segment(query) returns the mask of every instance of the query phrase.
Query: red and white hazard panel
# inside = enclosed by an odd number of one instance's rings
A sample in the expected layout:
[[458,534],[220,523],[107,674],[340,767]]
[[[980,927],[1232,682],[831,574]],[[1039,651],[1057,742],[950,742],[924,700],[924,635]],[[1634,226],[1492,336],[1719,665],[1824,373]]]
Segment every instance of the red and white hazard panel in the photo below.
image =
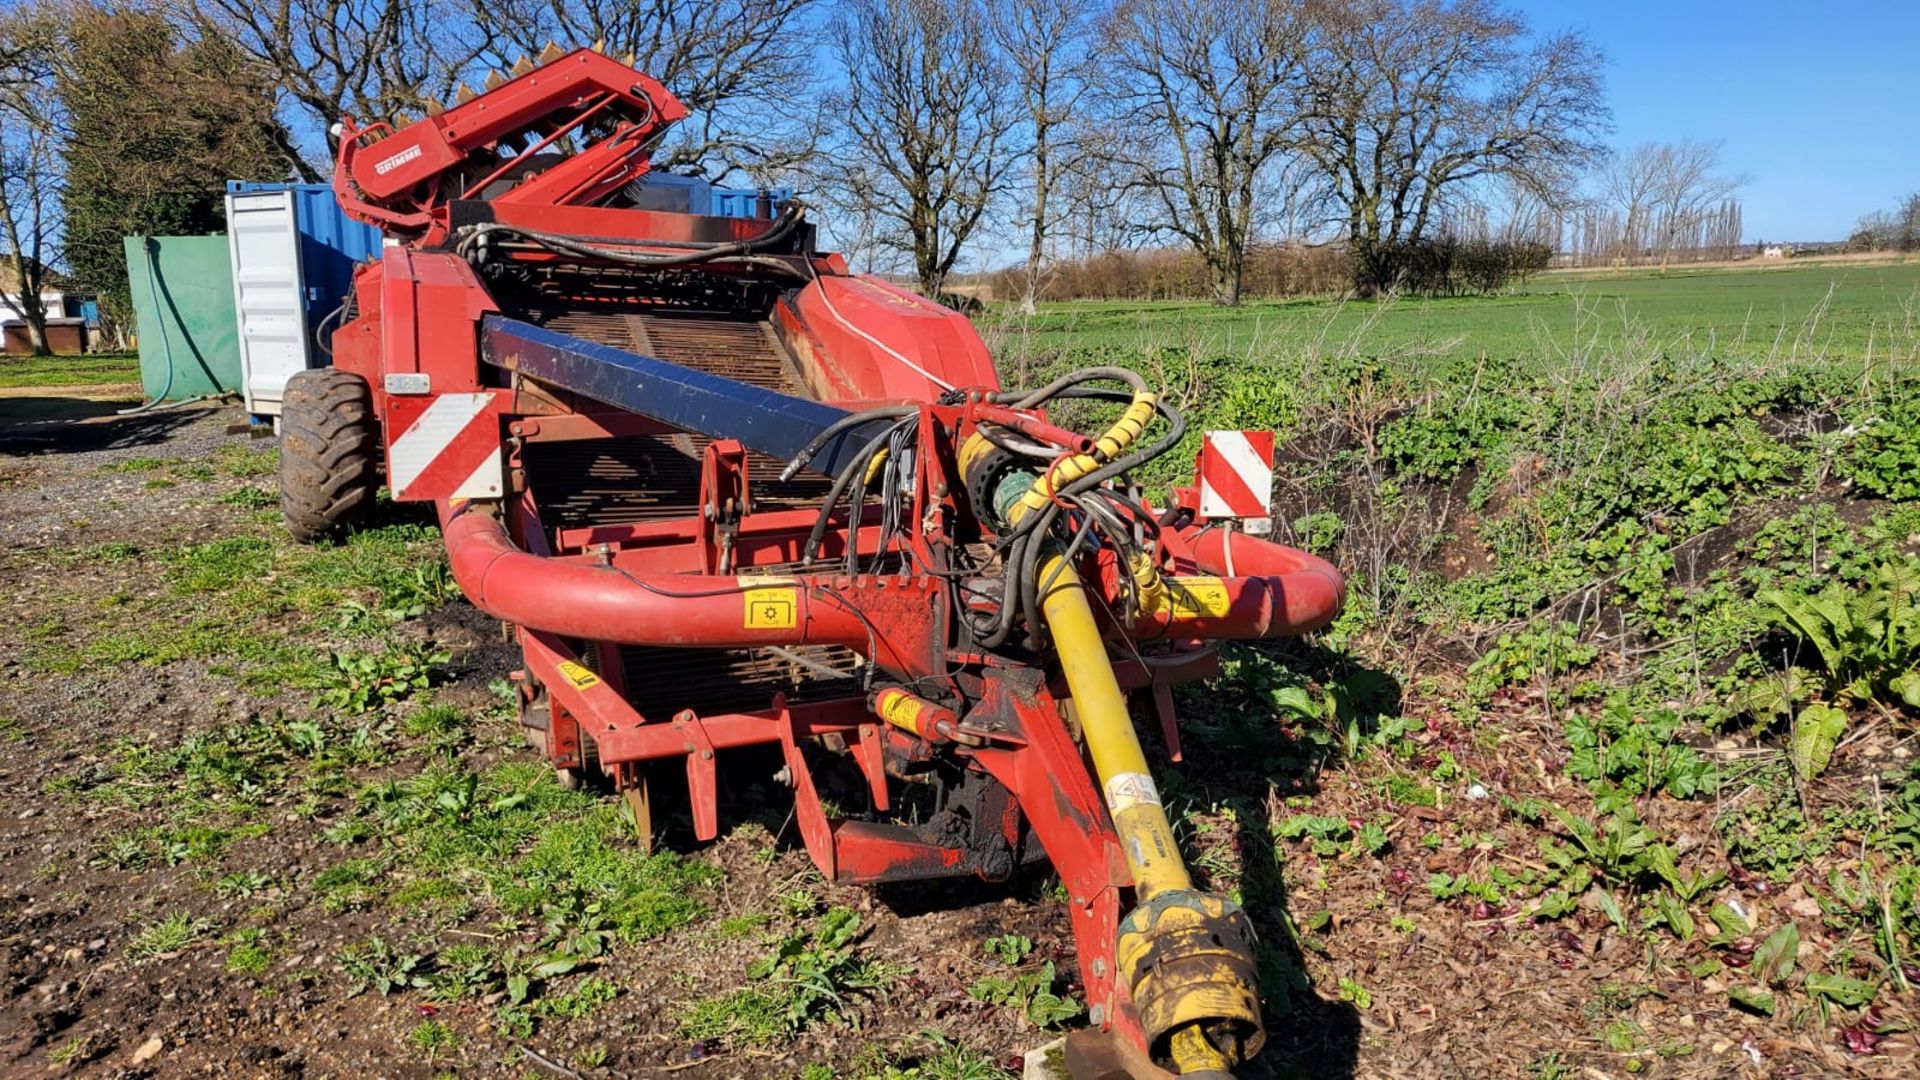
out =
[[388,445],[388,485],[396,500],[490,499],[503,497],[504,473],[501,457],[500,416],[494,393],[483,392],[390,397],[389,428],[400,432]]
[[1249,531],[1265,531],[1260,527],[1270,524],[1272,502],[1275,437],[1271,431],[1208,431],[1204,435],[1199,464],[1200,513],[1208,519],[1243,519],[1249,522]]

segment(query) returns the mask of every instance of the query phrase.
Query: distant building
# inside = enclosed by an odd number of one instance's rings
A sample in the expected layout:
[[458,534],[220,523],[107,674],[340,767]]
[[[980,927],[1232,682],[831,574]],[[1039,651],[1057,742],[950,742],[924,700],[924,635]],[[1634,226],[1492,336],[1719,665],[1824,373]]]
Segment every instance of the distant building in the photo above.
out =
[[[47,335],[49,348],[57,355],[73,355],[88,351],[90,338],[89,329],[97,318],[92,296],[70,289],[64,278],[56,272],[44,273],[40,298],[47,315]],[[24,355],[33,352],[27,325],[6,302],[0,302],[0,331],[4,337],[4,352],[9,355]],[[10,258],[0,255],[0,294],[10,299],[17,297],[20,283]]]

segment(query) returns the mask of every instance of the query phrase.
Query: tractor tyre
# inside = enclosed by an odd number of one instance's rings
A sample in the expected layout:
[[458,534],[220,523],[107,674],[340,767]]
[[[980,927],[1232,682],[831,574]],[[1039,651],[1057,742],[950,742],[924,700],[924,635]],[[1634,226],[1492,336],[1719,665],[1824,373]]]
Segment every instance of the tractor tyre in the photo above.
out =
[[379,485],[379,434],[370,387],[359,375],[333,367],[296,372],[287,382],[282,403],[280,450],[280,505],[289,534],[305,543],[336,537],[365,522],[372,508]]

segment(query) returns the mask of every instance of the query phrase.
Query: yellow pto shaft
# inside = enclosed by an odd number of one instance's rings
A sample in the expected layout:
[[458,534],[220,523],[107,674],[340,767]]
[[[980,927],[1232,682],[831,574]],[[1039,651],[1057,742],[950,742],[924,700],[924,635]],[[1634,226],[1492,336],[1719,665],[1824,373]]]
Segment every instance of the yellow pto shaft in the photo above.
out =
[[[1145,1033],[1149,1055],[1181,1075],[1222,1077],[1257,1052],[1264,1039],[1258,1000],[1253,931],[1244,913],[1226,897],[1196,891],[1178,850],[1083,583],[1069,553],[1048,537],[1034,537],[1030,542],[1043,544],[1035,570],[1038,605],[1061,665],[1084,741],[1135,885],[1137,903],[1121,922],[1115,948],[1118,973],[1125,979]],[[1044,475],[1011,463],[996,464],[995,447],[977,433],[961,449],[962,470],[983,508],[1011,528],[1054,503],[1062,489],[1119,457],[1141,432],[1154,412],[1154,395],[1141,388],[1120,418],[1086,452],[1054,463]],[[1150,558],[1129,565],[1143,602],[1157,607],[1166,590]]]
[[1138,902],[1121,926],[1115,958],[1127,978],[1154,1056],[1170,1063],[1180,1075],[1222,1074],[1256,1052],[1263,1041],[1251,927],[1243,912],[1225,898],[1195,891],[1179,852],[1079,575],[1069,560],[1051,553],[1040,561],[1041,606],[1067,681],[1079,725],[1135,883]]
[[1179,855],[1127,707],[1077,571],[1068,560],[1049,554],[1040,561],[1041,607],[1071,693],[1074,710],[1141,900],[1165,891],[1191,889],[1191,878]]

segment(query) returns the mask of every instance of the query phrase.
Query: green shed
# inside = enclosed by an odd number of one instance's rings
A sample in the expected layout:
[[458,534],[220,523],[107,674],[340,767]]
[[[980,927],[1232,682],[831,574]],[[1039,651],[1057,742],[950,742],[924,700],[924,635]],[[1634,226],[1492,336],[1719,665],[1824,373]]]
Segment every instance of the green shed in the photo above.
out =
[[242,379],[234,293],[227,239],[224,235],[196,236],[125,237],[130,290],[136,314],[142,383],[149,399],[179,400],[240,389]]

